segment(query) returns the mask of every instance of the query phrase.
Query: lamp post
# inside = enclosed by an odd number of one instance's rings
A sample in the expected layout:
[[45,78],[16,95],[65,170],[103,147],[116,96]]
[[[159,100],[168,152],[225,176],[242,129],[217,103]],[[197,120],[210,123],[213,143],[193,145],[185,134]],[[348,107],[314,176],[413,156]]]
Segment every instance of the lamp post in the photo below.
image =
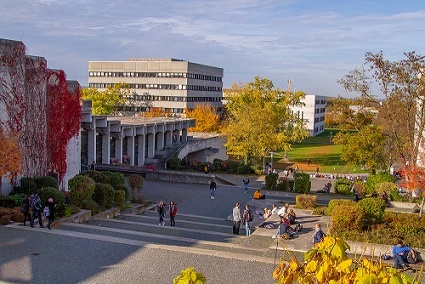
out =
[[271,164],[270,162],[271,167],[270,168],[272,172],[273,170],[273,152],[270,152],[271,160]]

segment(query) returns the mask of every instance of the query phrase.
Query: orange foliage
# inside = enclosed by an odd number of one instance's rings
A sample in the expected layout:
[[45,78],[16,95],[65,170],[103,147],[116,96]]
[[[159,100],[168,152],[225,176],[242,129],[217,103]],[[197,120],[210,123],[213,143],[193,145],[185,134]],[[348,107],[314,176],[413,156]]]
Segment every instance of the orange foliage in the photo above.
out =
[[18,173],[22,171],[22,149],[18,141],[18,135],[13,132],[6,133],[0,126],[0,162],[1,160],[0,167],[0,177],[5,175]]
[[164,112],[162,108],[158,107],[154,107],[150,108],[149,112],[144,113],[145,117],[172,117],[172,113],[170,111],[166,111]]
[[424,196],[425,198],[425,168],[417,165],[412,165],[414,166],[406,166],[403,170],[404,175],[403,179],[400,183],[400,185],[404,188],[408,189],[409,191],[422,190]]
[[219,123],[220,119],[216,112],[214,108],[207,104],[198,104],[195,109],[191,110],[185,109],[186,117],[191,118],[196,118],[196,127],[189,128],[189,131],[200,132],[217,132],[219,129]]

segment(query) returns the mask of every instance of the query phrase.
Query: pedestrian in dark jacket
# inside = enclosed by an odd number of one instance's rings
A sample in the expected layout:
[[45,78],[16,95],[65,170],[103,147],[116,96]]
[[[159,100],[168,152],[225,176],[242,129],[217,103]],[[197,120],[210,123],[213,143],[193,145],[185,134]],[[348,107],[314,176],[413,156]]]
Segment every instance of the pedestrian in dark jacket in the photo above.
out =
[[45,206],[49,208],[49,214],[50,215],[46,216],[48,219],[47,229],[51,229],[51,224],[54,222],[55,218],[55,212],[56,204],[54,202],[53,198],[49,198],[45,205]]
[[159,215],[159,225],[160,225],[164,226],[165,224],[164,218],[166,213],[166,205],[162,202],[164,201],[160,201],[160,203],[158,204],[156,209]]
[[30,200],[31,215],[30,222],[30,227],[34,228],[34,221],[36,217],[38,217],[38,221],[40,228],[44,228],[44,224],[43,226],[41,215],[43,206],[42,208],[41,200],[38,193],[40,193],[37,191],[31,195],[29,200]]
[[170,219],[171,226],[175,226],[175,217],[177,213],[177,207],[176,203],[173,202],[175,201],[170,201],[169,209]]
[[24,216],[24,220],[22,224],[24,227],[26,224],[27,218],[31,223],[30,216],[30,204],[29,195],[26,195],[22,202],[20,209]]

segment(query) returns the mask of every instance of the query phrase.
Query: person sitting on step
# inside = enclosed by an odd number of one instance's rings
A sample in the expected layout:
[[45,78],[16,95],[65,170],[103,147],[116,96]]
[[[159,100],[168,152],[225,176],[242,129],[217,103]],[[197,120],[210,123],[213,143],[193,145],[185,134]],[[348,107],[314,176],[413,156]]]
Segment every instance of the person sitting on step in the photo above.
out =
[[254,193],[254,194],[253,198],[256,199],[265,199],[265,195],[261,194],[260,190],[258,188]]

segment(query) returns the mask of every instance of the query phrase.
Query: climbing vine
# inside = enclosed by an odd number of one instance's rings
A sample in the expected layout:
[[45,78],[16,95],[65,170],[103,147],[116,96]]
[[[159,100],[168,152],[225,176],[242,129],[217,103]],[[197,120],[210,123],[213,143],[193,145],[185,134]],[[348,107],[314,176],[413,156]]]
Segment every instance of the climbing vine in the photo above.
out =
[[60,70],[49,70],[48,74],[47,105],[47,145],[50,171],[58,173],[60,183],[62,181],[67,169],[66,158],[66,151],[69,140],[79,133],[81,119],[80,88],[78,83],[68,84],[64,71]]

